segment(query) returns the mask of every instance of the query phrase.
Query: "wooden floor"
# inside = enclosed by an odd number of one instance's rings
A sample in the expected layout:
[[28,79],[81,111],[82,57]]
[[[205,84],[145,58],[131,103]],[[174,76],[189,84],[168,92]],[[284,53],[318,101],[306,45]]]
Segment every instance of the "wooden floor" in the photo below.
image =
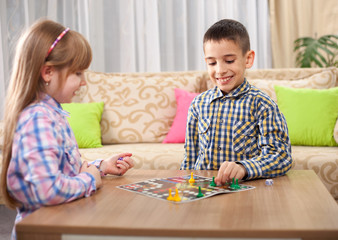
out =
[[11,236],[11,233],[13,226],[15,220],[16,212],[15,210],[11,210],[4,206],[5,205],[0,205],[0,239],[3,240],[10,240]]

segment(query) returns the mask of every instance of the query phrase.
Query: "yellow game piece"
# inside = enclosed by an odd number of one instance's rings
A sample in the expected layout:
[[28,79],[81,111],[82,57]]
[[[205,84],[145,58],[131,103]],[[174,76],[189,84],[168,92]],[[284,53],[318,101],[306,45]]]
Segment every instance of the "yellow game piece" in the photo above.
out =
[[191,178],[189,179],[189,183],[195,183],[195,181],[193,177],[193,172],[191,172]]
[[178,193],[178,189],[176,188],[175,192],[175,196],[172,198],[175,200],[172,200],[178,202],[181,201],[181,199]]
[[172,196],[172,191],[173,190],[169,189],[169,197],[168,195],[167,200],[172,201],[174,201],[174,198]]

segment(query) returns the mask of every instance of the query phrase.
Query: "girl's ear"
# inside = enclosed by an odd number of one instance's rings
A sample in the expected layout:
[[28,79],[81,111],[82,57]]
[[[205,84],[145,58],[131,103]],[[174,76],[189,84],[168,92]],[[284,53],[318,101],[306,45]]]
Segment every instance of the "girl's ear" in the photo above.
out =
[[253,63],[254,63],[255,53],[253,50],[251,50],[247,52],[246,55],[246,67],[247,69],[252,67]]
[[45,82],[45,83],[49,83],[51,81],[52,77],[55,72],[55,71],[54,67],[50,66],[44,65],[41,70],[41,75]]

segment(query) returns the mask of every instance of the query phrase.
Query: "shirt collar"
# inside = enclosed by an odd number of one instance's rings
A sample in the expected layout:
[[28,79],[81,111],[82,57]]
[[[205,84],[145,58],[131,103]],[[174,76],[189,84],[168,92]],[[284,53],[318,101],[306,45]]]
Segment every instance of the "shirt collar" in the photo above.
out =
[[222,91],[216,86],[213,91],[214,91],[212,96],[211,97],[210,102],[211,102],[217,99],[222,98],[233,98],[237,97],[246,93],[250,90],[251,86],[248,82],[246,78],[245,78],[242,84],[240,85],[236,88],[227,94],[225,96]]
[[62,115],[69,117],[70,115],[67,111],[63,110],[61,104],[58,102],[53,98],[49,95],[45,93],[42,93],[40,96],[41,102],[42,102],[50,107]]

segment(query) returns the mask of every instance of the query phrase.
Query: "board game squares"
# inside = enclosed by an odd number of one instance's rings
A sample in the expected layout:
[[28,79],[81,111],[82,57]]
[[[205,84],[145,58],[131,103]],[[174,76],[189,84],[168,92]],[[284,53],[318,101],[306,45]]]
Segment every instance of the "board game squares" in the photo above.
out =
[[[220,186],[212,186],[212,182],[214,182],[214,179],[202,176],[190,174],[189,175],[166,178],[160,179],[162,178],[152,179],[135,183],[125,185],[117,186],[118,188],[141,194],[146,196],[171,202],[176,203],[190,202],[193,201],[206,198],[218,194],[235,192],[253,189],[255,187],[243,185],[239,185],[237,179],[237,185],[240,187],[235,189],[228,185]],[[189,179],[193,178],[195,182],[193,183],[189,183]],[[234,181],[234,185],[236,185]]]
[[136,190],[142,188],[142,185],[136,184],[131,184],[125,187],[131,190]]

